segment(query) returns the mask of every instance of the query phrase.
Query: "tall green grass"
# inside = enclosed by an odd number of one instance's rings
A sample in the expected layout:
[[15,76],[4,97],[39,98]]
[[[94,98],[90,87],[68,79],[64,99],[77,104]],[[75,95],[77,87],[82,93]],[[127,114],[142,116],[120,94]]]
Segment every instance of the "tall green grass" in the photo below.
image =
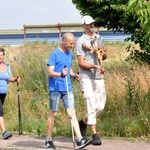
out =
[[[145,65],[134,64],[124,61],[128,54],[125,49],[128,43],[105,43],[108,50],[108,58],[104,61],[105,71],[105,81],[107,96],[107,100],[105,108],[103,112],[98,116],[97,123],[97,130],[101,136],[114,137],[144,137],[149,138],[150,136],[150,70],[149,66]],[[36,43],[28,44],[24,46],[16,47],[9,47],[5,46],[6,52],[6,60],[10,63],[12,71],[14,76],[20,76],[22,80],[20,86],[20,95],[22,116],[23,128],[23,133],[26,134],[32,133],[33,134],[37,134],[40,136],[46,136],[46,122],[49,112],[49,99],[47,85],[47,68],[46,64],[49,54],[54,47],[59,46],[55,43],[50,45],[46,43],[40,43],[38,40]],[[18,132],[18,121],[17,98],[17,85],[9,83],[9,90],[4,107],[5,109],[5,114],[7,129],[14,132]],[[70,121],[68,116],[61,102],[60,106],[57,118],[56,118],[53,132],[54,136],[64,136],[69,137],[71,136],[70,125]],[[73,88],[75,95],[75,102],[77,113],[78,119],[84,117],[86,108],[83,100],[80,86],[78,82],[72,80],[73,84]],[[77,64],[74,56],[73,67],[77,72]],[[90,135],[90,131],[88,129],[88,135]]]

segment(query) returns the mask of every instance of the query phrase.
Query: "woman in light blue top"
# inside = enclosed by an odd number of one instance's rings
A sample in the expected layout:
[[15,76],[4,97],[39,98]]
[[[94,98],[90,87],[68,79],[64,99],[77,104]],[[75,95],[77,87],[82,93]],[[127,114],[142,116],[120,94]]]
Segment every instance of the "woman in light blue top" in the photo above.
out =
[[20,77],[14,78],[16,77],[13,77],[11,72],[9,64],[5,63],[4,60],[5,54],[5,50],[2,48],[0,48],[0,127],[2,131],[2,135],[3,139],[7,139],[11,137],[12,135],[13,134],[6,131],[4,116],[4,113],[3,106],[5,99],[8,89],[8,83],[11,82],[16,82],[20,83]]

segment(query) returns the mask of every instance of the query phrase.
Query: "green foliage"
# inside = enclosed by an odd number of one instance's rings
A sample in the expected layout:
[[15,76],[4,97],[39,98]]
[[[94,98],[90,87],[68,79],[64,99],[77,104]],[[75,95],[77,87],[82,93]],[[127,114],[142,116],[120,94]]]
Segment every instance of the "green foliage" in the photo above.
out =
[[129,58],[132,58],[132,60],[136,60],[137,61],[141,60],[149,63],[150,65],[150,29],[149,31],[150,23],[150,3],[148,1],[142,0],[130,0],[127,9],[129,14],[133,15],[134,19],[139,26],[139,28],[135,28],[134,31],[131,36],[128,40],[134,41],[135,43],[140,45],[141,50],[128,47],[128,49],[131,53]]
[[126,90],[127,88],[127,103],[126,103],[128,108],[129,108],[132,113],[132,115],[135,114],[135,116],[138,112],[139,114],[139,109],[140,97],[138,92],[139,90],[139,87],[138,90],[136,88],[135,90],[135,85],[138,84],[138,88],[139,86],[139,84],[138,83],[133,84],[135,83],[132,83],[130,79],[126,79],[127,81]]
[[[129,78],[130,79],[127,79],[127,97],[127,101],[126,106],[127,104],[127,109],[132,117],[137,117],[140,119],[138,120],[129,126],[133,129],[134,127],[134,129],[138,130],[136,132],[137,135],[141,133],[148,134],[146,133],[150,133],[150,109],[149,111],[150,105],[150,98],[148,101],[145,97],[141,96],[142,91],[141,88],[141,84],[140,86],[139,82],[134,83],[134,81]],[[148,89],[148,93],[150,92]],[[136,125],[137,129],[135,127]],[[134,132],[134,131],[135,130],[131,131]],[[132,127],[133,124],[133,128]],[[130,133],[131,135],[131,132]]]
[[76,7],[80,12],[83,15],[89,15],[96,19],[96,26],[103,27],[107,28],[108,30],[119,31],[119,32],[124,31],[124,33],[128,33],[132,36],[126,39],[128,42],[129,40],[135,43],[135,44],[139,44],[140,48],[141,49],[134,49],[129,46],[128,48],[127,46],[127,50],[131,52],[131,54],[129,58],[128,56],[128,60],[133,59],[131,60],[138,61],[143,61],[149,63],[150,63],[150,29],[149,31],[150,23],[150,4],[149,0],[72,0]]

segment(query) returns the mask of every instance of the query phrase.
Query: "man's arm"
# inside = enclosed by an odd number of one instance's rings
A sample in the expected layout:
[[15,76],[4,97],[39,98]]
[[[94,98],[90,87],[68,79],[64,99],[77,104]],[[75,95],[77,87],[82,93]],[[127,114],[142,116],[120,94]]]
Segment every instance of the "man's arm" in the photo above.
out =
[[99,71],[102,70],[102,67],[98,65],[91,64],[84,61],[84,56],[82,55],[78,55],[77,58],[79,67],[83,69],[91,69],[95,68]]
[[67,75],[68,71],[68,69],[66,68],[63,69],[62,72],[55,72],[54,69],[56,67],[52,66],[49,66],[48,69],[48,76],[53,77],[65,77]]
[[70,74],[73,78],[74,76],[74,79],[79,80],[81,79],[81,75],[78,73],[74,73],[72,69],[70,69]]
[[61,76],[61,72],[55,72],[54,70],[54,66],[48,66],[48,76],[53,77],[60,77]]

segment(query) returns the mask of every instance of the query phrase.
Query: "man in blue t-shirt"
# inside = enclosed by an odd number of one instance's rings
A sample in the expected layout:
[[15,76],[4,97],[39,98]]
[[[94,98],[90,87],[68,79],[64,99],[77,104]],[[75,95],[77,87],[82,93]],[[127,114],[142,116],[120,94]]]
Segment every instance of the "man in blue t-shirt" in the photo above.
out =
[[75,39],[74,35],[71,33],[65,33],[63,36],[59,47],[53,50],[50,55],[47,63],[48,69],[48,84],[50,100],[50,112],[49,116],[47,120],[47,135],[45,143],[45,147],[48,148],[56,149],[56,147],[53,142],[52,139],[52,133],[54,122],[55,117],[56,117],[59,105],[60,99],[62,99],[65,109],[66,107],[67,112],[71,119],[71,123],[75,132],[77,140],[77,145],[79,149],[83,148],[91,143],[91,139],[87,139],[82,137],[79,127],[79,126],[74,107],[74,96],[72,90],[72,86],[71,82],[70,77],[71,76],[75,77],[78,80],[80,80],[81,76],[77,74],[74,73],[71,67],[72,67],[72,57],[73,55],[71,49],[74,47]]

